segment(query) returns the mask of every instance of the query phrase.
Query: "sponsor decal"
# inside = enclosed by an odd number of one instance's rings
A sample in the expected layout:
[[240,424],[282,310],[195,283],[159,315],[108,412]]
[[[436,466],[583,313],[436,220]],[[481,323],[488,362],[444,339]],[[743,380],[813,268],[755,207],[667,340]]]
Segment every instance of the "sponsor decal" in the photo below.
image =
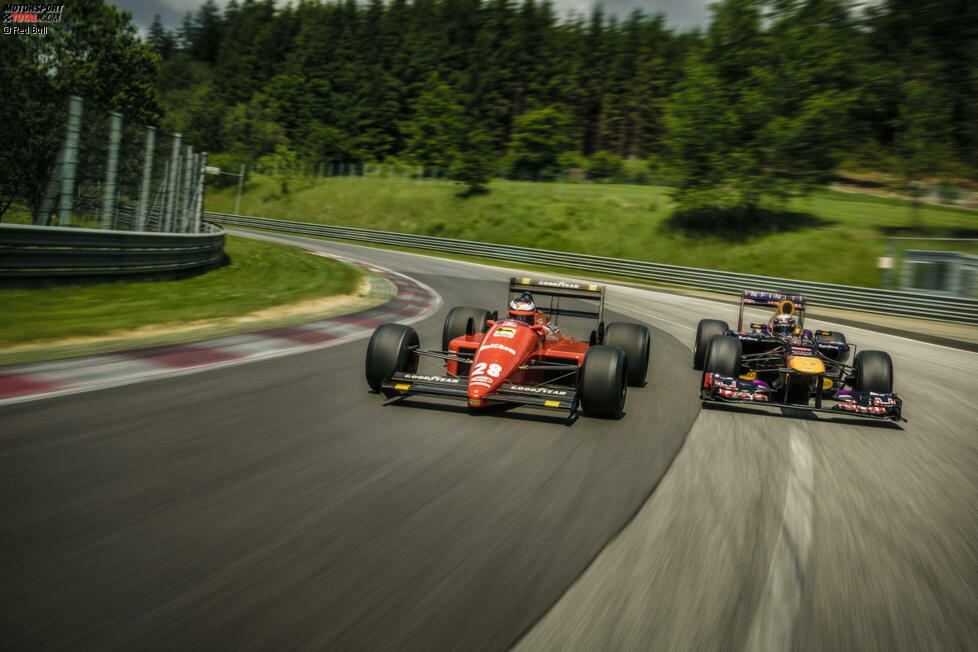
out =
[[510,385],[505,388],[506,390],[548,395],[555,396],[570,396],[570,390],[560,390],[544,387],[517,385]]
[[403,374],[403,378],[420,381],[441,383],[450,384],[459,384],[462,379],[454,377],[421,375],[410,373]]
[[[580,289],[583,285],[576,283],[570,283],[562,281],[538,281],[537,284],[542,286],[562,288],[569,289]],[[592,287],[597,287],[595,286],[589,286]]]
[[492,379],[487,376],[475,376],[469,378],[469,385],[478,385],[488,387],[492,387]]
[[517,329],[508,327],[499,327],[493,333],[493,337],[513,338]]
[[552,400],[548,400],[544,402],[544,406],[550,408],[559,408],[560,406],[560,402],[558,401]]
[[411,385],[406,383],[397,383],[399,384],[395,384],[394,389],[400,391],[407,391],[410,389]]
[[493,349],[503,350],[513,355],[516,355],[516,351],[513,349],[504,345],[496,343],[489,344],[482,345],[482,350]]

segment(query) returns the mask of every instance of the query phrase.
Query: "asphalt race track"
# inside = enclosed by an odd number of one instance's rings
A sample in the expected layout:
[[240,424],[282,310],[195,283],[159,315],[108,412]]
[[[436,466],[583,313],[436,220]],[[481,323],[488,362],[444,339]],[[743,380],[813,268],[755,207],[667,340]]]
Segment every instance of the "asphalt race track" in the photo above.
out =
[[[2,464],[0,637],[6,649],[258,648],[437,650],[700,649],[974,649],[978,642],[978,354],[843,326],[850,342],[891,352],[908,422],[900,426],[831,416],[699,406],[689,350],[697,319],[707,316],[736,321],[736,309],[710,301],[613,285],[607,307],[624,319],[644,321],[653,331],[653,358],[647,387],[629,390],[624,419],[605,421],[520,410],[471,414],[461,405],[421,399],[388,403],[368,391],[362,375],[366,338],[323,350],[138,384],[0,407],[0,457]],[[503,309],[507,270],[302,238],[267,236],[340,253],[409,274],[437,290],[445,300],[440,311],[416,325],[423,345],[437,345],[447,308],[461,304]]]

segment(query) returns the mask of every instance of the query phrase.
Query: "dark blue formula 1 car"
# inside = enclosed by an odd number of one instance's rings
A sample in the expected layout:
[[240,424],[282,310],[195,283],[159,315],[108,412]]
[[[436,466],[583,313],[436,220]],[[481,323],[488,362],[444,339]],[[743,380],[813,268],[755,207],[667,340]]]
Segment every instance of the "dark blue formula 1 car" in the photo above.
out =
[[[872,350],[860,351],[848,362],[857,347],[848,343],[842,333],[822,330],[814,331],[804,329],[805,301],[804,296],[747,290],[742,293],[737,328],[732,331],[724,321],[704,319],[699,322],[693,352],[693,367],[704,372],[700,391],[703,401],[721,401],[839,413],[898,421],[902,420],[902,400],[892,389],[893,367],[891,357],[885,352]],[[768,322],[752,323],[744,330],[744,306],[775,309]],[[822,407],[825,400],[833,402],[827,407]]]

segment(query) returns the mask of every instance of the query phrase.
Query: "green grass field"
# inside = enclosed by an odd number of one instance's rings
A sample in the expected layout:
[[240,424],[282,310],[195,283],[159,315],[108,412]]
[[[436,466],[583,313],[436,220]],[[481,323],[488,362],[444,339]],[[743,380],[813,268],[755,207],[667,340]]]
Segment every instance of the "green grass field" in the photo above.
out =
[[234,317],[262,309],[326,296],[355,293],[361,278],[359,271],[352,266],[309,254],[295,247],[229,236],[225,248],[232,261],[229,265],[192,278],[171,281],[114,283],[86,286],[0,290],[0,348],[51,341],[74,337],[95,336],[146,326],[178,325],[198,320]]
[[[923,204],[914,212],[908,202],[826,190],[792,201],[788,210],[812,216],[796,228],[793,224],[772,226],[764,233],[753,235],[734,230],[725,237],[697,235],[670,227],[673,205],[665,187],[603,184],[536,183],[493,180],[489,194],[465,198],[458,197],[459,186],[450,182],[396,178],[342,178],[281,180],[254,174],[246,186],[240,209],[241,214],[499,243],[834,283],[879,286],[881,278],[876,259],[886,254],[886,229],[917,227],[937,233],[978,228],[978,212]],[[235,188],[207,191],[206,211],[233,212]]]

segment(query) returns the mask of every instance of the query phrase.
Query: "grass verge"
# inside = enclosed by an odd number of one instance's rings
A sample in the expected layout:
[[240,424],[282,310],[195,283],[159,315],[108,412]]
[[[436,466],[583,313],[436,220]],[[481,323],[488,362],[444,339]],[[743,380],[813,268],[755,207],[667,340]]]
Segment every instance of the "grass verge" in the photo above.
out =
[[[355,297],[364,277],[355,266],[308,254],[296,247],[230,236],[225,247],[232,261],[229,265],[194,278],[155,282],[127,282],[75,287],[0,290],[0,363],[21,362],[115,350],[123,343],[145,345],[175,343],[256,330],[261,327],[305,320],[323,312],[313,300],[335,295],[349,295],[357,309],[389,299],[390,292],[379,283],[378,297]],[[283,316],[274,316],[276,306],[308,306],[308,310],[298,313],[283,311]],[[248,323],[235,323],[238,318],[247,314],[269,315]],[[105,341],[75,344],[71,341],[105,337]],[[188,325],[205,324],[202,328],[180,330]]]
[[[911,206],[909,202],[822,189],[790,203],[788,210],[809,218],[778,220],[765,224],[745,224],[744,228],[722,229],[719,235],[676,224],[673,204],[664,187],[601,184],[537,183],[493,180],[489,194],[462,199],[457,184],[441,181],[376,178],[276,179],[254,174],[247,184],[239,212],[247,215],[456,238],[799,279],[876,287],[882,282],[876,259],[887,254],[887,232],[916,229],[941,233],[978,228],[978,214],[972,211],[931,205]],[[235,188],[208,191],[207,211],[233,212]]]

